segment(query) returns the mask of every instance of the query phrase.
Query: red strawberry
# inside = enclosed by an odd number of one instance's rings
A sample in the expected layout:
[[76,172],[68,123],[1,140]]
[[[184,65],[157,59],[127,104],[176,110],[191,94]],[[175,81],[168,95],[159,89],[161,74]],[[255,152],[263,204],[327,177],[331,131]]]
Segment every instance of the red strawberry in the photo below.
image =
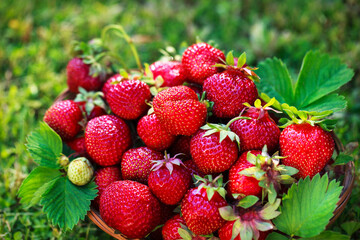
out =
[[73,140],[67,141],[66,140],[66,144],[80,156],[82,156],[86,157],[88,154],[86,152],[85,137],[83,136],[72,139]]
[[318,125],[311,126],[310,124],[305,122],[300,124],[292,124],[286,127],[282,132],[280,136],[280,150],[281,156],[287,157],[281,160],[284,165],[293,167],[299,170],[297,177],[304,178],[309,175],[311,178],[322,170],[331,158],[334,151],[335,143],[330,133],[324,130]]
[[175,240],[182,239],[182,238],[178,232],[178,229],[182,227],[181,226],[180,224],[185,225],[185,220],[179,215],[181,214],[177,214],[166,222],[162,229],[162,236],[164,240]]
[[184,159],[190,159],[191,157],[190,152],[190,148],[191,136],[179,136],[172,145],[170,149],[170,152],[174,155],[178,153],[181,153],[185,155],[178,156],[181,158]]
[[159,76],[161,76],[162,77],[164,81],[161,87],[169,87],[181,85],[185,82],[186,78],[186,74],[184,69],[183,68],[182,63],[174,61],[164,62],[166,61],[158,61],[156,62],[155,62],[149,66],[150,69],[153,74],[153,78],[155,79]]
[[63,100],[65,101],[60,101],[53,104],[46,112],[44,116],[44,120],[54,131],[58,133],[63,140],[69,140],[75,137],[81,129],[79,123],[82,119],[82,113],[80,109],[74,101],[70,100]]
[[229,182],[227,185],[227,190],[229,195],[231,196],[234,194],[240,194],[241,198],[250,195],[254,195],[260,197],[263,189],[259,186],[259,181],[252,177],[241,175],[240,172],[248,168],[256,166],[254,164],[250,163],[247,159],[248,152],[250,152],[255,155],[260,155],[262,152],[259,150],[251,150],[253,151],[248,151],[243,153],[236,162],[229,170]]
[[116,181],[122,180],[121,179],[121,170],[116,166],[112,166],[110,167],[106,167],[98,169],[95,173],[95,178],[94,180],[97,186],[98,191],[98,195],[94,200],[95,206],[99,206],[101,194],[104,192],[107,186]]
[[155,113],[165,128],[170,134],[175,135],[184,135],[189,136],[193,134],[202,126],[205,121],[207,113],[207,108],[205,103],[199,102],[198,98],[195,92],[191,89],[185,86],[176,86],[162,91],[154,97],[153,101],[153,105]]
[[150,173],[148,179],[148,184],[151,190],[158,199],[162,202],[168,205],[174,205],[180,202],[183,197],[189,188],[191,183],[191,176],[186,168],[182,164],[182,160],[178,159],[176,155],[172,158],[167,154],[163,160],[153,161],[152,171]]
[[160,203],[152,194],[150,190],[147,186],[140,183],[128,180],[117,181],[109,185],[102,194],[100,200],[100,214],[103,220],[110,226],[118,230],[128,238],[143,238],[153,230],[161,222],[161,214]]
[[162,160],[165,156],[160,152],[158,152],[146,147],[140,147],[138,148],[130,149],[123,154],[121,162],[121,168],[123,180],[124,179],[132,180],[147,184],[149,175],[151,171],[152,163],[151,161],[156,160]]
[[70,91],[74,93],[78,93],[78,88],[81,87],[87,90],[88,91],[95,91],[101,89],[102,85],[102,81],[101,81],[100,77],[94,77],[90,75],[90,65],[84,63],[82,59],[78,58],[73,58],[73,59],[69,61],[66,69],[67,71],[67,83]]
[[156,115],[154,114],[150,114],[152,115],[146,115],[139,120],[137,127],[137,132],[140,138],[142,139],[146,146],[157,151],[162,151],[167,149],[174,142],[176,138],[175,136],[168,133],[161,124]]
[[87,151],[90,156],[95,162],[101,166],[109,166],[114,165],[120,163],[123,154],[132,144],[130,130],[126,123],[121,119],[115,116],[109,115],[104,115],[93,119],[88,122],[85,133],[85,142]]
[[202,179],[203,183],[199,187],[190,189],[183,199],[181,205],[181,211],[186,224],[191,231],[196,234],[201,235],[211,234],[221,227],[225,222],[220,215],[219,208],[227,206],[227,202],[224,200],[226,192],[222,187],[222,177],[221,175],[212,182],[211,175],[209,180]]
[[120,83],[126,79],[121,75],[119,74],[115,74],[106,81],[102,89],[102,91],[106,99],[107,92],[108,93],[110,89],[111,88],[112,88],[114,84]]
[[87,122],[88,121],[94,118],[99,116],[106,115],[107,113],[105,109],[105,104],[102,98],[104,96],[102,92],[97,92],[91,91],[89,92],[84,89],[80,87],[79,92],[74,100],[78,105],[86,117]]
[[210,76],[222,70],[213,66],[216,64],[225,61],[225,56],[223,52],[217,49],[206,43],[198,43],[192,45],[185,50],[182,57],[182,63],[187,73],[187,78],[188,76],[189,81],[203,85],[205,79]]
[[215,103],[212,111],[215,116],[222,118],[232,118],[238,116],[245,107],[243,104],[247,102],[252,105],[258,96],[258,92],[255,85],[253,81],[248,78],[240,69],[236,69],[230,68],[223,72],[215,74],[207,78],[204,83],[203,89],[207,94],[207,99]]
[[[232,239],[233,227],[235,220],[234,221],[230,221],[226,222],[224,226],[219,229],[219,236],[220,240],[230,240]],[[258,240],[265,240],[266,238],[272,231],[271,230],[269,231],[263,232],[259,232],[259,236]],[[233,239],[236,240],[242,240],[240,236],[240,234],[239,234]],[[256,238],[251,238],[254,239]]]
[[128,80],[115,84],[107,90],[106,99],[111,109],[115,114],[124,119],[131,120],[136,119],[144,114],[149,107],[146,102],[151,100],[151,95],[149,87],[143,82],[139,80]]
[[197,175],[203,178],[206,174],[200,171],[196,164],[195,165],[195,161],[193,159],[189,159],[191,160],[184,161],[184,164],[186,168],[191,175],[192,176]]

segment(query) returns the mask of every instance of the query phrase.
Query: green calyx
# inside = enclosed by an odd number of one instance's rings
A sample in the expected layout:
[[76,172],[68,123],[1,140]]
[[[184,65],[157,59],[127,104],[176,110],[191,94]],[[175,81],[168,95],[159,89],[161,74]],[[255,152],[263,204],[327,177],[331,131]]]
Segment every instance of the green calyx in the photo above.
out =
[[261,119],[265,114],[265,110],[268,111],[273,111],[277,113],[281,113],[281,111],[275,110],[275,109],[271,107],[276,101],[275,98],[271,98],[263,107],[260,99],[258,99],[254,102],[254,106],[252,106],[248,103],[244,103],[243,106],[244,104],[247,108],[247,111],[254,111],[254,109],[257,111],[259,111],[259,114],[258,119]]
[[214,179],[213,180],[212,175],[207,175],[203,178],[197,175],[194,175],[195,181],[196,179],[195,184],[197,186],[197,190],[199,193],[202,188],[206,189],[207,196],[209,201],[211,201],[211,200],[214,195],[217,191],[219,195],[225,199],[226,195],[226,191],[224,187],[223,179],[223,175],[221,174],[218,176]]
[[324,129],[324,130],[329,131],[333,130],[335,127],[337,121],[338,120],[325,118],[326,117],[327,117],[333,113],[334,112],[330,110],[321,112],[298,110],[294,107],[287,104],[282,104],[281,106],[283,110],[290,118],[291,119],[285,118],[281,118],[279,121],[280,125],[281,124],[280,128],[284,128],[292,124],[298,124],[307,123],[311,125],[312,126],[318,125]]
[[169,170],[170,174],[171,175],[173,171],[174,165],[180,166],[181,165],[185,166],[182,161],[182,160],[177,157],[180,155],[184,155],[183,153],[179,153],[175,155],[172,157],[171,158],[169,153],[168,155],[165,150],[165,158],[162,160],[152,160],[153,166],[151,167],[151,171],[155,171],[159,170],[162,166],[164,166]]
[[106,109],[106,107],[105,103],[103,99],[104,95],[101,91],[96,92],[92,91],[87,92],[84,88],[80,87],[79,88],[79,92],[74,100],[74,102],[85,102],[85,110],[87,115],[90,115],[91,111],[93,110],[95,106],[98,106],[104,109]]

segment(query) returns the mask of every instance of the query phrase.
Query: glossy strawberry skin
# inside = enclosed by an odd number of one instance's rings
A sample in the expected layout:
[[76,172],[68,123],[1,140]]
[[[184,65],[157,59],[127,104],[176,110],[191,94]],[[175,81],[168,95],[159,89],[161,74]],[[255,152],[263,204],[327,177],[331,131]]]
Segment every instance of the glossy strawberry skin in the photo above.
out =
[[230,168],[229,173],[229,182],[226,187],[227,187],[227,192],[231,197],[233,193],[234,194],[242,194],[246,196],[250,195],[254,195],[260,197],[263,189],[259,186],[259,181],[252,177],[241,175],[239,174],[241,171],[254,166],[253,164],[247,161],[247,156],[248,152],[250,152],[255,155],[261,154],[261,151],[257,150],[252,150],[243,153],[241,155],[234,165]]
[[186,78],[186,74],[181,62],[172,61],[166,62],[162,61],[158,61],[156,62],[155,62],[149,66],[150,69],[153,74],[153,78],[155,79],[159,76],[163,77],[164,83],[160,86],[163,87],[169,87],[182,85],[185,82]]
[[203,85],[205,79],[210,76],[222,70],[213,66],[218,63],[222,63],[221,60],[225,60],[225,56],[223,52],[217,49],[206,43],[196,43],[187,48],[184,52],[182,58],[182,63],[187,73],[188,81]]
[[128,80],[124,78],[124,77],[119,74],[115,74],[106,81],[102,88],[102,91],[106,99],[106,96],[109,91],[115,84],[120,83],[126,80]]
[[161,123],[170,134],[175,135],[184,135],[189,136],[195,133],[204,123],[206,119],[207,113],[207,109],[204,103],[198,101],[198,97],[193,90],[185,86],[177,86],[165,90],[161,92],[154,97],[153,104],[154,110]]
[[162,236],[164,240],[177,240],[182,238],[178,232],[178,229],[182,227],[181,226],[180,224],[185,225],[185,220],[179,215],[181,214],[177,214],[166,222],[163,227],[162,230]]
[[132,180],[140,182],[146,184],[148,183],[148,178],[151,171],[152,164],[151,160],[162,160],[165,156],[160,152],[158,152],[146,147],[141,147],[137,148],[130,149],[123,154],[121,162],[121,167],[122,175],[123,179]]
[[[236,221],[227,221],[219,230],[219,236],[220,240],[231,240],[232,236],[232,232],[234,223]],[[260,236],[259,236],[258,240],[265,240],[267,236],[268,236],[271,231],[267,231],[265,232],[260,232]],[[240,235],[240,234],[233,239],[236,240],[241,240]]]
[[143,238],[153,230],[161,221],[161,208],[159,202],[147,186],[140,183],[128,180],[124,180],[122,181],[116,181],[108,186],[100,197],[100,214],[103,220],[110,226],[118,230],[128,238]]
[[186,224],[191,231],[196,234],[201,235],[211,234],[221,227],[225,222],[220,215],[219,208],[226,206],[227,203],[216,191],[210,201],[209,201],[207,196],[206,189],[202,188],[199,192],[197,188],[191,188],[188,192],[183,199],[181,205],[181,211]]
[[107,186],[116,181],[122,180],[121,175],[121,171],[119,167],[115,166],[109,166],[111,167],[107,167],[101,168],[96,171],[94,176],[95,176],[94,180],[97,186],[98,191],[98,195],[94,200],[95,206],[99,206],[101,194],[103,193]]
[[88,91],[96,91],[102,88],[102,82],[100,78],[98,77],[93,77],[89,75],[90,71],[90,65],[85,64],[82,59],[78,58],[74,58],[69,61],[66,69],[67,71],[67,84],[68,86],[70,91],[74,93],[79,93],[78,88],[81,87],[87,90]]
[[90,156],[95,162],[101,166],[111,166],[120,163],[123,154],[132,144],[131,135],[130,130],[126,123],[121,119],[115,116],[111,115],[104,115],[93,119],[88,122],[85,133],[85,142],[87,151]]
[[74,151],[80,156],[87,157],[88,155],[86,151],[85,138],[83,135],[82,137],[78,137],[68,141],[66,141],[66,144]]
[[154,150],[159,151],[163,151],[170,147],[175,140],[177,136],[172,135],[166,131],[164,127],[163,127],[155,114],[150,114],[152,115],[146,115],[139,120],[137,127],[137,132],[139,136],[145,144],[148,147]]
[[241,145],[241,151],[256,150],[262,150],[265,144],[267,146],[268,152],[273,153],[278,146],[280,134],[280,130],[279,128],[272,118],[271,118],[266,110],[264,110],[264,114],[260,119],[259,116],[260,110],[255,108],[256,109],[250,109],[241,116],[248,117],[252,119],[240,119],[235,121],[230,125],[230,129],[239,136]]
[[229,169],[233,163],[237,160],[238,156],[238,148],[237,143],[232,141],[227,137],[219,144],[220,136],[219,132],[212,134],[208,136],[202,136],[207,132],[203,130],[199,130],[193,137],[191,141],[190,147],[191,155],[196,164],[200,170],[206,174],[217,173],[223,172]]
[[246,77],[243,73],[238,70],[234,69],[230,69],[220,73],[215,74],[207,78],[204,83],[203,89],[207,94],[206,96],[208,100],[214,102],[214,105],[212,110],[213,114],[217,117],[224,118],[232,118],[238,116],[245,107],[242,103],[249,103],[251,106],[258,97],[258,92],[256,87],[253,81]]
[[81,110],[73,100],[63,100],[65,101],[60,101],[53,104],[46,112],[44,116],[44,120],[54,131],[58,133],[63,140],[69,140],[75,137],[81,129],[81,127],[79,124],[83,117]]
[[170,148],[170,152],[174,155],[180,153],[181,153],[185,155],[179,155],[179,158],[186,160],[191,158],[190,149],[191,136],[178,136],[178,137],[175,141]]
[[301,124],[293,124],[286,127],[282,132],[280,136],[280,154],[286,158],[282,159],[282,164],[293,167],[299,170],[298,174],[296,176],[300,178],[304,178],[308,176],[312,177],[318,173],[324,168],[331,158],[334,151],[335,143],[330,133],[325,131],[319,125],[312,126],[307,123]]
[[186,168],[190,174],[192,176],[197,175],[203,178],[204,176],[205,178],[206,174],[200,171],[196,164],[195,165],[195,161],[193,159],[189,159],[191,160],[184,161],[184,166],[185,164]]
[[148,178],[148,184],[151,190],[156,197],[163,203],[170,205],[174,205],[180,202],[189,188],[192,180],[191,176],[185,167],[181,166],[173,165],[173,170],[171,174],[169,170],[164,166],[159,169],[155,171],[151,171]]

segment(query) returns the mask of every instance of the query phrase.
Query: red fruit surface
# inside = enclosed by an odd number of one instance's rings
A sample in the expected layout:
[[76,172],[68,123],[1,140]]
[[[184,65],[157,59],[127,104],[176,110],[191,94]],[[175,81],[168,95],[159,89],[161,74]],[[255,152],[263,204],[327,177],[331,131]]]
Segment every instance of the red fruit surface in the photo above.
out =
[[178,229],[182,227],[181,226],[180,224],[185,225],[185,220],[179,215],[181,214],[177,214],[166,222],[163,227],[162,230],[162,236],[164,240],[175,240],[182,239],[179,233],[178,234]]
[[[231,240],[232,238],[232,234],[233,226],[235,221],[228,221],[220,228],[218,232],[219,232],[219,236],[220,240]],[[267,236],[271,233],[271,231],[267,231],[265,232],[260,232],[260,236],[259,236],[258,240],[265,240]],[[240,235],[240,234],[233,239],[236,240],[241,240]]]
[[121,162],[121,168],[123,180],[124,179],[132,180],[147,184],[149,175],[151,171],[152,164],[151,160],[160,160],[164,159],[164,155],[160,152],[151,149],[146,147],[140,147],[136,148],[130,149],[123,154]]
[[191,231],[196,234],[201,235],[211,234],[221,227],[225,222],[220,215],[219,208],[227,206],[227,202],[216,192],[209,202],[205,188],[200,189],[200,191],[196,188],[191,188],[188,192],[183,199],[181,205],[181,211],[186,224]]
[[78,106],[79,106],[81,110],[86,116],[87,121],[88,121],[96,117],[103,116],[101,115],[105,115],[108,113],[102,107],[98,106],[95,105],[91,112],[88,115],[85,106],[86,102],[76,102]]
[[93,119],[88,122],[85,133],[85,142],[87,151],[90,156],[95,162],[101,166],[111,166],[120,163],[123,154],[132,144],[131,135],[130,130],[126,123],[121,119],[115,116],[109,115],[104,115]]
[[78,88],[81,87],[88,91],[95,91],[100,90],[102,86],[102,82],[100,78],[101,77],[93,77],[89,75],[90,71],[90,65],[85,64],[82,59],[78,58],[74,58],[69,61],[66,69],[67,71],[67,84],[69,88],[70,91],[74,93],[79,93]]
[[100,199],[100,198],[102,194],[105,190],[107,186],[116,181],[122,180],[121,175],[121,171],[119,167],[115,166],[110,166],[112,167],[106,167],[98,169],[95,173],[95,178],[94,180],[97,186],[98,191],[98,195],[94,200],[95,205],[99,207]]
[[238,116],[245,107],[242,103],[249,103],[251,106],[258,97],[258,92],[256,87],[253,81],[248,78],[239,70],[234,69],[230,69],[220,73],[214,74],[206,79],[204,83],[203,90],[207,92],[206,98],[210,101],[215,102],[212,110],[213,114],[217,117],[224,118],[232,118]]
[[331,158],[334,151],[335,143],[330,133],[324,130],[319,125],[312,126],[307,123],[293,124],[286,127],[282,132],[280,136],[280,154],[286,158],[282,159],[282,164],[293,167],[299,170],[297,176],[301,178],[308,176],[312,177],[318,173],[324,168]]
[[115,74],[106,81],[102,89],[102,91],[106,99],[106,96],[110,89],[114,87],[113,86],[117,84],[117,83],[121,83],[123,81],[128,80],[126,79],[122,76],[119,74]]
[[181,62],[171,61],[167,62],[163,61],[158,61],[153,63],[149,66],[149,67],[151,71],[153,74],[153,78],[155,79],[159,76],[163,77],[164,83],[160,86],[163,87],[169,87],[181,85],[185,82],[186,78],[186,74]]
[[177,136],[172,135],[166,131],[164,127],[163,127],[155,114],[150,114],[152,115],[146,115],[139,120],[137,127],[137,132],[139,136],[145,144],[148,147],[154,150],[159,151],[163,151],[170,147],[173,142],[175,141],[176,137]]
[[149,107],[146,102],[151,100],[151,95],[149,87],[143,82],[139,80],[128,80],[117,84],[110,88],[109,89],[106,95],[106,99],[111,109],[115,114],[124,119],[131,120],[136,119],[141,116],[144,115]]
[[182,58],[182,63],[187,73],[188,81],[203,85],[205,79],[210,76],[222,70],[213,66],[218,63],[224,63],[220,60],[225,60],[225,56],[223,52],[217,49],[206,43],[196,43],[187,48],[184,52]]
[[192,180],[191,176],[185,167],[181,165],[179,166],[173,164],[173,169],[171,175],[169,169],[164,165],[159,169],[155,171],[151,171],[148,178],[148,185],[155,196],[163,203],[170,205],[174,205],[180,202],[189,188]]
[[190,147],[191,155],[194,161],[198,167],[200,171],[204,172],[205,174],[218,173],[228,170],[231,166],[238,158],[238,147],[236,142],[231,141],[229,137],[227,137],[219,144],[220,136],[219,132],[217,132],[208,136],[202,136],[207,132],[203,130],[199,130],[192,138]]
[[175,135],[184,135],[189,136],[195,133],[204,123],[206,119],[207,113],[207,109],[204,103],[198,101],[198,98],[195,92],[191,89],[185,86],[176,86],[162,91],[154,97],[153,104],[154,110],[161,123],[170,134]]
[[75,138],[71,140],[67,141],[66,142],[67,145],[80,156],[85,156],[87,155],[86,151],[85,138],[84,136],[76,138]]
[[65,101],[60,101],[53,104],[46,112],[44,116],[44,120],[54,131],[58,133],[63,140],[69,140],[75,137],[81,129],[81,127],[79,124],[83,117],[81,110],[75,102],[71,100],[63,100]]
[[147,186],[137,182],[126,180],[122,181],[116,181],[108,186],[100,197],[100,214],[103,220],[110,226],[118,230],[128,238],[143,238],[153,230],[161,222],[161,214],[160,203],[153,195]]
[[240,119],[235,121],[230,125],[230,129],[239,136],[241,145],[240,144],[241,151],[256,150],[262,150],[265,144],[266,146],[267,144],[268,152],[273,153],[278,146],[280,134],[280,130],[279,128],[272,118],[271,118],[266,110],[264,110],[264,115],[259,119],[260,109],[255,108],[251,108],[241,116],[248,117],[252,119]]
[[191,176],[196,175],[197,175],[203,178],[206,174],[200,171],[196,164],[195,165],[195,161],[193,159],[189,159],[191,160],[184,161],[184,164],[186,168],[190,174]]
[[178,136],[178,137],[172,145],[170,149],[170,152],[174,155],[179,153],[183,153],[185,155],[179,155],[179,158],[184,159],[190,159],[191,157],[190,152],[190,148],[191,136]]
[[259,181],[253,177],[238,174],[241,172],[241,171],[254,166],[253,164],[247,161],[247,156],[248,152],[250,152],[256,156],[262,153],[258,150],[252,150],[242,153],[241,155],[234,165],[230,168],[229,173],[229,181],[227,185],[227,192],[231,197],[233,193],[234,194],[242,194],[246,196],[250,195],[254,195],[260,197],[263,189],[259,186]]

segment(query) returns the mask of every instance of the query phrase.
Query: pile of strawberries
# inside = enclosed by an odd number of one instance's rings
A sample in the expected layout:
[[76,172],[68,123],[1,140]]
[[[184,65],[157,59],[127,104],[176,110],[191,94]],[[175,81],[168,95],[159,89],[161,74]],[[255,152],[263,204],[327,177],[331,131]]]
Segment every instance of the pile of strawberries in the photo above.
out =
[[[240,239],[240,232],[246,231],[248,239],[265,239],[273,227],[271,220],[280,214],[276,210],[280,203],[276,196],[286,191],[288,185],[300,178],[311,177],[323,170],[334,152],[334,141],[330,134],[319,126],[305,120],[290,124],[281,131],[276,122],[271,104],[260,101],[254,80],[258,78],[251,67],[246,64],[244,55],[235,60],[230,53],[226,59],[223,52],[206,43],[197,43],[187,48],[183,54],[181,62],[171,61],[159,61],[150,65],[145,73],[125,73],[112,75],[104,82],[101,76],[90,76],[90,66],[80,58],[73,58],[67,65],[68,86],[70,91],[78,94],[75,100],[64,100],[54,103],[45,114],[44,121],[59,134],[64,142],[80,155],[86,157],[95,167],[95,181],[98,186],[99,195],[93,202],[94,208],[98,208],[102,219],[110,226],[118,230],[128,238],[143,238],[151,233],[153,237],[167,240],[218,237],[222,240]],[[244,199],[256,199],[247,207]],[[157,84],[149,84],[149,79],[156,80]],[[158,226],[163,226],[156,231],[152,231]]]

